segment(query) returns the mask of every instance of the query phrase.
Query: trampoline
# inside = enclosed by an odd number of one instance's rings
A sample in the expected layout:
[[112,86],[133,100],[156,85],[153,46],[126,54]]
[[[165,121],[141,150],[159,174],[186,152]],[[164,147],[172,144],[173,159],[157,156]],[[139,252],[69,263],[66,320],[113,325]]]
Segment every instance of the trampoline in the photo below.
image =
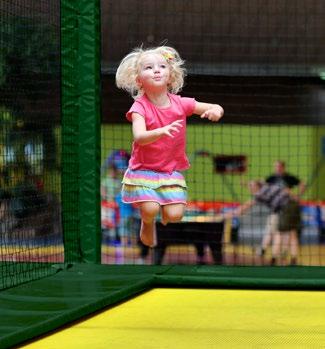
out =
[[310,291],[246,290],[230,290],[186,289],[158,288],[149,291],[124,303],[109,309],[23,347],[27,349],[42,349],[69,348],[73,349],[94,348],[132,348],[136,349],[153,348],[260,348],[270,347],[287,348],[320,347],[325,341],[325,334],[323,330],[325,325],[325,292]]
[[[0,295],[0,349],[19,344],[36,348],[100,348],[104,347],[123,348],[168,348],[237,347],[244,343],[252,343],[243,347],[265,347],[268,343],[280,347],[304,347],[304,343],[324,343],[324,321],[323,317],[325,305],[325,270],[321,267],[259,267],[191,266],[118,266],[77,264],[51,276],[2,291]],[[38,337],[47,333],[48,337]]]

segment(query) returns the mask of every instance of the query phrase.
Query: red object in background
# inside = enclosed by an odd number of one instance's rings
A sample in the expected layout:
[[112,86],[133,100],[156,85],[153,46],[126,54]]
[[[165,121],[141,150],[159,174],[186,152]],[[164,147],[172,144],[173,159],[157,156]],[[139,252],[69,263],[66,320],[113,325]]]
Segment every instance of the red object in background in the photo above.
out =
[[198,211],[215,211],[216,213],[220,213],[225,208],[234,208],[240,205],[240,203],[236,202],[228,202],[208,201],[189,201],[186,207],[187,210]]
[[120,221],[120,217],[119,208],[117,203],[112,201],[102,201],[101,204],[101,222],[102,228],[106,229],[110,229],[115,228],[119,225]]
[[38,191],[43,192],[44,188],[44,182],[40,179],[39,179],[35,181],[36,189],[37,187]]

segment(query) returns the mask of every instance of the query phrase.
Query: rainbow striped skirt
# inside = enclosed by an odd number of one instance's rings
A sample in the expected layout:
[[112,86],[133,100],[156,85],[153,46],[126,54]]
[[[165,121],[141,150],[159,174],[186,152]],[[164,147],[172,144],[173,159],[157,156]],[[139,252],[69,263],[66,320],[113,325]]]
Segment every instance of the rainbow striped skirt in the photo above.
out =
[[123,184],[122,189],[122,200],[126,203],[136,203],[148,201],[153,201],[163,205],[178,203],[186,204],[187,196],[187,188],[184,176],[180,172],[176,171],[172,172],[171,174],[158,172],[147,170],[135,170],[127,169],[127,170],[122,181]]

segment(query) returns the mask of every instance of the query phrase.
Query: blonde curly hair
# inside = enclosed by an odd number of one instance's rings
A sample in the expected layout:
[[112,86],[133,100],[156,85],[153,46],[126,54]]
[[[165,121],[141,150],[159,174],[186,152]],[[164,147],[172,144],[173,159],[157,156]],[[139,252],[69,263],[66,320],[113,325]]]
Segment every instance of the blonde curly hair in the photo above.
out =
[[184,78],[186,74],[186,69],[183,67],[184,63],[179,54],[174,48],[166,46],[159,46],[157,47],[149,48],[145,49],[141,47],[137,47],[130,53],[122,59],[116,72],[116,84],[118,88],[125,90],[135,99],[143,95],[144,92],[137,82],[137,78],[141,61],[146,54],[159,54],[163,56],[168,64],[170,69],[170,81],[168,85],[168,91],[176,94],[181,90],[184,84]]

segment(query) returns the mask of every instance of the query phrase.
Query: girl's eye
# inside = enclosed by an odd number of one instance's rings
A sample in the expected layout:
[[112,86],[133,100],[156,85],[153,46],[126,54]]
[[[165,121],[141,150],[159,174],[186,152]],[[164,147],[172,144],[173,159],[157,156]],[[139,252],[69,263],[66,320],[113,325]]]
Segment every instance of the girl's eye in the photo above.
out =
[[166,66],[167,65],[163,64],[162,63],[161,68],[166,68]]
[[145,70],[151,69],[153,67],[149,66],[147,66],[146,65]]

